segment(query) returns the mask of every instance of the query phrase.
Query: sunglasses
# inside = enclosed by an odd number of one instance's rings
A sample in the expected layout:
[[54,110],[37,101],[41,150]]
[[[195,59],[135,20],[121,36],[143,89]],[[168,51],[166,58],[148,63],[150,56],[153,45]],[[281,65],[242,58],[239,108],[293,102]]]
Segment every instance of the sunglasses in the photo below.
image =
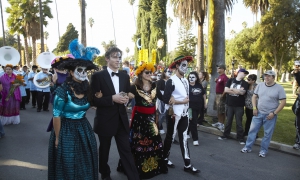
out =
[[148,75],[153,73],[150,71],[144,71],[144,73]]

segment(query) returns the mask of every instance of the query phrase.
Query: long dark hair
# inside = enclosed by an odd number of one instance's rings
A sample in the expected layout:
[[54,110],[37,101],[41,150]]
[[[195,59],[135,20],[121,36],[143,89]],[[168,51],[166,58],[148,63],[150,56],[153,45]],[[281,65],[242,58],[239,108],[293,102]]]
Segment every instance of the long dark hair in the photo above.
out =
[[199,73],[203,73],[202,74],[204,78],[204,81],[205,79],[208,83],[209,81],[209,74],[206,72],[202,71]]
[[[194,82],[197,84],[201,84],[198,74],[196,71],[193,71],[189,73],[188,77],[192,74],[194,74],[196,76],[197,80]],[[190,84],[189,77],[188,79],[188,80]]]
[[[142,90],[143,88],[142,74],[145,72],[143,70],[139,75],[138,73],[136,80],[135,79],[134,85],[136,85],[136,86],[141,88]],[[148,81],[150,82],[151,85],[152,83],[152,81]]]

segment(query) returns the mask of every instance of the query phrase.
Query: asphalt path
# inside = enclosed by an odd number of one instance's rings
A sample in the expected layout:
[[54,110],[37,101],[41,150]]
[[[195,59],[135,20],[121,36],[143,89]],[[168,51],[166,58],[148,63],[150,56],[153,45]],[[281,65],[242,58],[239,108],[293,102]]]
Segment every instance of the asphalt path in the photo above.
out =
[[[179,145],[172,144],[170,159],[177,166],[169,170],[169,174],[164,174],[154,177],[155,180],[197,180],[201,179],[212,180],[230,180],[241,179],[246,180],[250,179],[265,180],[300,180],[300,157],[271,150],[269,152],[265,158],[258,157],[259,147],[254,145],[252,153],[243,154],[239,151],[243,146],[239,144],[236,140],[226,140],[222,141],[217,139],[217,136],[205,133],[199,131],[199,146],[192,146],[192,139],[189,139],[191,161],[193,165],[201,170],[200,174],[194,175],[183,171],[183,162]],[[51,118],[51,112],[38,112],[27,104],[27,110],[20,111],[21,123],[17,125],[10,125],[4,126],[6,136],[0,140],[0,180],[47,180],[48,144],[50,133],[45,132]],[[109,162],[112,171],[110,176],[115,180],[123,180],[127,179],[125,175],[116,171],[116,169],[119,157],[115,143],[113,139],[110,155]],[[87,113],[87,117],[92,125],[95,111],[91,108]],[[162,135],[163,140],[166,136]]]

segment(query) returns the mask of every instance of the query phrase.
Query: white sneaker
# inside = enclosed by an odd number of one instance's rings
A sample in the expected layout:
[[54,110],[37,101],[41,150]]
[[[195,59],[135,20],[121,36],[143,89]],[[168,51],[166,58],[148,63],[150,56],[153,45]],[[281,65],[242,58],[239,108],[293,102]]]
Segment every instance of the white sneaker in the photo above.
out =
[[160,134],[165,134],[165,131],[164,130],[160,130]]
[[193,141],[193,145],[195,146],[199,146],[199,145],[198,141]]
[[218,129],[222,132],[224,132],[224,128],[225,130],[224,125],[225,124],[221,124],[221,122],[218,127],[217,125],[217,129]]
[[190,137],[190,135],[187,135],[188,140]]
[[218,122],[211,125],[214,127],[217,127],[222,123]]

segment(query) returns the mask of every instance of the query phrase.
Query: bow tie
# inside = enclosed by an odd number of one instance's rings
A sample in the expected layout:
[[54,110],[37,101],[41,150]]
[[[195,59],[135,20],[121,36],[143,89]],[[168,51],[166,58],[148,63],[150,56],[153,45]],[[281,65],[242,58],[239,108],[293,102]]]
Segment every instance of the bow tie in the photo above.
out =
[[111,74],[112,78],[114,75],[119,76],[119,73],[112,72]]

